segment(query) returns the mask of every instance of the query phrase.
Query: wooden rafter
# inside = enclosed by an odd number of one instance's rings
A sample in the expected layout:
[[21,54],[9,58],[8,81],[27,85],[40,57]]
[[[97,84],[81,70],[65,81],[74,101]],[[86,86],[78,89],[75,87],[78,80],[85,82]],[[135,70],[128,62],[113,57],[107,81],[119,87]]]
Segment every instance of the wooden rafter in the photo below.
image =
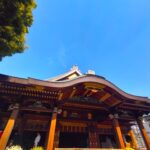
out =
[[86,89],[83,94],[83,96],[86,96],[89,91],[89,89]]
[[77,90],[78,89],[74,88],[73,89],[70,94],[69,97],[70,98],[72,98],[75,94]]
[[61,91],[58,96],[58,100],[62,100],[63,96],[63,93]]
[[105,95],[99,98],[99,101],[104,101],[111,97],[111,94],[107,93]]

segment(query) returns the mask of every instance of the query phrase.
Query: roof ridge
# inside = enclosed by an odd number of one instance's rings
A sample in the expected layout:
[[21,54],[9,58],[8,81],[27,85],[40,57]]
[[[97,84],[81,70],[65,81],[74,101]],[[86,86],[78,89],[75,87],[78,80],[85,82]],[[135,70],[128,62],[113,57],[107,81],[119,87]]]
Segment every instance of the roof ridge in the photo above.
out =
[[83,75],[79,69],[78,66],[74,65],[69,71],[63,74],[61,74],[52,78],[46,79],[48,81],[57,81],[66,77],[69,77],[67,76],[74,74],[72,73],[77,73],[79,77],[80,76]]

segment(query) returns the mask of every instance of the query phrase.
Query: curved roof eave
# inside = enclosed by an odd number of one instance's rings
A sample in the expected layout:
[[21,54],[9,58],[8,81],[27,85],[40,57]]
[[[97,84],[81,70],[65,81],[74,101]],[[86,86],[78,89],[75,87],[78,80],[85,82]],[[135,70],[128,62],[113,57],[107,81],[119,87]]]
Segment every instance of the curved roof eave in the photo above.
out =
[[[39,85],[41,85],[41,82],[44,82],[44,85],[47,86],[57,88],[63,88],[73,86],[77,84],[89,82],[97,83],[98,84],[102,84],[109,87],[117,92],[124,97],[128,99],[136,100],[147,101],[145,102],[150,102],[150,99],[147,97],[137,96],[130,94],[129,94],[125,92],[109,81],[102,77],[101,77],[94,75],[83,75],[71,80],[63,81],[49,82],[41,81]],[[33,83],[31,82],[35,79],[31,79],[30,77],[29,82],[29,83]]]
[[13,77],[3,75],[1,75],[0,78],[3,76],[3,79],[1,80],[14,83],[18,83],[28,85],[36,85],[49,87],[56,88],[64,88],[77,85],[77,84],[90,82],[93,83],[102,84],[114,90],[119,94],[126,98],[127,99],[138,100],[148,102],[150,103],[150,99],[147,97],[136,96],[131,94],[129,94],[125,92],[119,88],[109,81],[102,77],[101,77],[94,75],[84,75],[80,76],[77,78],[70,80],[66,81],[54,81],[56,82],[50,81],[45,81],[31,78],[25,79]]

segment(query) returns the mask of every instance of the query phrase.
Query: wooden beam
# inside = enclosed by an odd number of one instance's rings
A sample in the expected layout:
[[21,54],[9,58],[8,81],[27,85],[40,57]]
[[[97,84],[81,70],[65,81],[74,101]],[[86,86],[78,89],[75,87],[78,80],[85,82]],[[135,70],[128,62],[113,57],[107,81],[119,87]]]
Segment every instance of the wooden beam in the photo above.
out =
[[26,111],[37,112],[52,112],[52,110],[48,109],[47,109],[43,108],[45,109],[41,108],[33,108],[35,107],[30,108],[26,107],[22,107],[20,110]]
[[93,92],[91,90],[87,95],[88,97],[91,96],[92,96]]
[[96,83],[84,83],[85,88],[90,89],[104,89],[105,87],[105,85]]
[[119,109],[133,110],[138,111],[149,112],[149,110],[150,108],[140,108],[136,106],[132,106],[122,105],[118,107],[120,108]]
[[123,104],[127,106],[138,107],[142,108],[146,109],[144,108],[150,109],[150,105],[139,104],[141,105],[137,104],[125,103]]
[[81,108],[91,109],[94,110],[92,109],[97,110],[103,110],[108,111],[106,108],[98,105],[91,105],[87,104],[73,103],[65,103],[64,106],[68,106],[72,107]]
[[12,112],[12,113],[8,121],[3,133],[1,138],[0,139],[0,150],[5,150],[7,143],[12,132],[16,119],[18,115],[19,109],[14,109]]
[[148,150],[150,150],[150,140],[143,125],[142,121],[139,117],[137,120],[137,123],[141,132],[143,139]]
[[73,89],[69,97],[70,98],[72,98],[75,94],[77,90],[75,89],[77,88],[73,88]]
[[118,144],[119,148],[124,149],[125,149],[125,145],[122,134],[119,123],[117,118],[113,118],[113,124],[116,134]]
[[57,112],[53,112],[50,126],[48,140],[47,146],[46,150],[53,150],[54,149],[53,145],[54,147],[54,140],[55,132],[57,117]]
[[106,93],[105,95],[99,98],[99,101],[104,101],[112,96],[110,95],[112,94]]
[[62,100],[63,95],[62,91],[60,94],[59,92],[58,100]]
[[90,90],[88,89],[86,89],[83,94],[83,96],[86,96],[87,94]]

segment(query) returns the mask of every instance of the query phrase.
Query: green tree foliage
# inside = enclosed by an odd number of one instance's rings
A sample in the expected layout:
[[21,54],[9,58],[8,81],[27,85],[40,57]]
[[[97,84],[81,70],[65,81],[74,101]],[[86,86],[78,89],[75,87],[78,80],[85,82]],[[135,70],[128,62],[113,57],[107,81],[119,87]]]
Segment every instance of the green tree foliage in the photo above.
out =
[[0,0],[0,61],[3,57],[7,56],[11,56],[11,55],[16,53],[20,53],[24,51],[26,47],[25,42],[25,36],[27,32],[28,34],[28,28],[32,25],[33,19],[32,11],[36,6],[35,0]]

